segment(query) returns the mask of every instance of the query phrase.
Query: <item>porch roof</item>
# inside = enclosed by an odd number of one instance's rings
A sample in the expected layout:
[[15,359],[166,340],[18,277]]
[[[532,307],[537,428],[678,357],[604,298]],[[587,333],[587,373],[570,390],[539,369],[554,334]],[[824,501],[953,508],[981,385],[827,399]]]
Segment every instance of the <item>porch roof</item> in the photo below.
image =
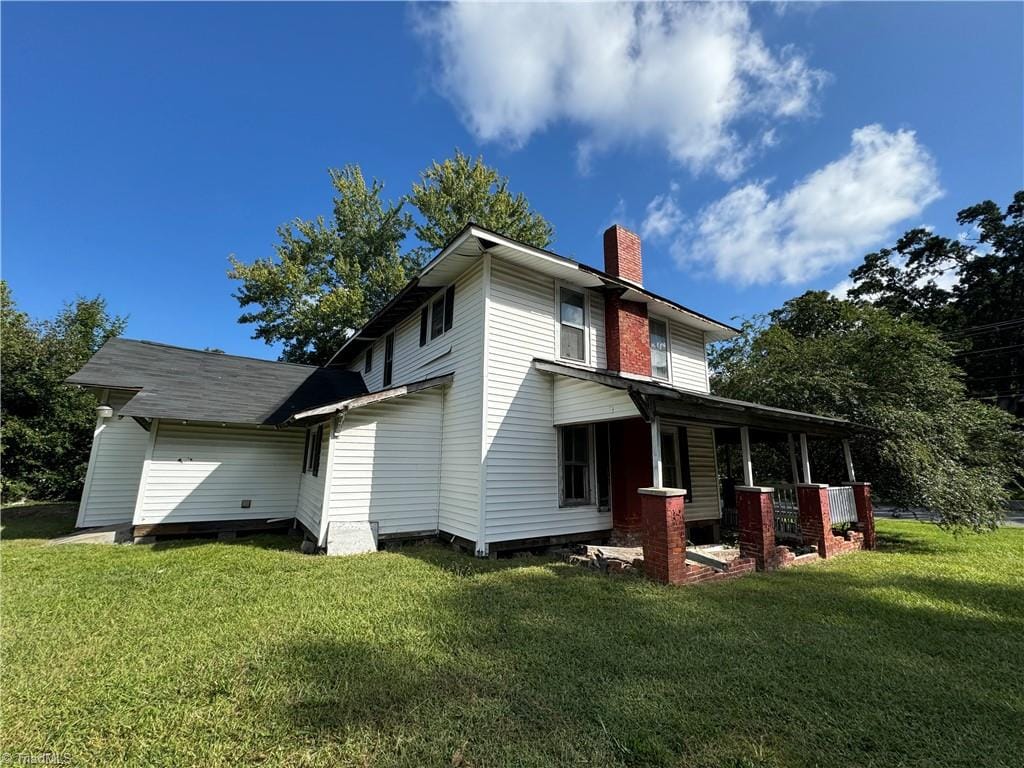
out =
[[450,384],[454,378],[453,372],[398,386],[388,388],[340,400],[318,407],[294,413],[281,426],[313,423],[324,420],[339,413],[380,403],[417,392]]
[[655,414],[678,417],[686,420],[715,426],[734,427],[744,426],[782,432],[800,432],[812,435],[832,437],[844,437],[865,428],[844,419],[796,411],[681,389],[648,379],[642,379],[607,370],[586,368],[545,359],[533,359],[534,368],[543,372],[591,382],[615,389],[627,391],[642,416],[649,421]]

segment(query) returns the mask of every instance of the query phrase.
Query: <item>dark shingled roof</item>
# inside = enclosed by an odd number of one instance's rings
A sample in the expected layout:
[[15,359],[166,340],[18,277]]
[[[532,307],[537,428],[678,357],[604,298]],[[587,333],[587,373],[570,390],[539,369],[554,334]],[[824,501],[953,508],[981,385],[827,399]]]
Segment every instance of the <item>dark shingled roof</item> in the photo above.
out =
[[120,411],[120,415],[150,418],[165,418],[238,424],[279,425],[294,413],[367,393],[366,386],[358,373],[336,368],[329,369],[200,351],[150,342],[116,338],[108,341],[78,372],[67,379],[67,383],[98,388],[140,390]]

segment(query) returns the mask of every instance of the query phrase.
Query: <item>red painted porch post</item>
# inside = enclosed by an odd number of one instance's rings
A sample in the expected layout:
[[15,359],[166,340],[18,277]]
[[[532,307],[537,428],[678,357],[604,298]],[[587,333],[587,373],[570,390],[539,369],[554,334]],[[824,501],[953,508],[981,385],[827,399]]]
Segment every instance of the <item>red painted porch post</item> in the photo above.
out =
[[686,538],[684,504],[685,490],[673,488],[640,488],[642,523],[642,542],[645,574],[648,578],[666,584],[683,584],[687,573],[686,554]]
[[871,550],[875,549],[876,544],[875,527],[873,509],[871,498],[871,484],[864,482],[852,482],[847,483],[853,490],[858,520],[858,529],[863,535],[863,549]]
[[738,521],[740,558],[755,558],[757,569],[762,571],[774,568],[776,564],[775,549],[774,514],[772,495],[773,488],[754,486],[737,486],[735,490]]
[[834,553],[834,549],[830,546],[833,540],[827,484],[804,483],[797,485],[800,528],[804,544],[813,544],[817,546],[819,557],[826,558]]

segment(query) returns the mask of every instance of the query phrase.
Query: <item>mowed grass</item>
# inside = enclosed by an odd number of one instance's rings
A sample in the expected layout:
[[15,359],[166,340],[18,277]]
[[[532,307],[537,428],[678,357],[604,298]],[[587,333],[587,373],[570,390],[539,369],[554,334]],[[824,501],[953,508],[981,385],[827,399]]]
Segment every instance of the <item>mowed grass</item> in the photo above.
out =
[[223,543],[197,540],[147,546],[44,546],[41,540],[73,525],[73,514],[5,511],[2,546],[2,753],[58,753],[74,765],[503,766],[1021,766],[1024,756],[1024,529],[955,538],[922,523],[881,521],[881,550],[721,585],[666,589],[629,576],[604,577],[540,557],[483,562],[432,545],[354,558],[304,557],[290,538],[266,537]]

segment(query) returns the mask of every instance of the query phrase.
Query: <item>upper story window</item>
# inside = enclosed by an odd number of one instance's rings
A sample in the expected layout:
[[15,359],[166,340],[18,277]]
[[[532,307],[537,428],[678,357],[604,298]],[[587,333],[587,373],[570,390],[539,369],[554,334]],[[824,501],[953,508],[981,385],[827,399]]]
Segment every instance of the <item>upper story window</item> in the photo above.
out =
[[435,339],[452,329],[454,318],[454,298],[455,286],[451,285],[443,293],[431,302],[422,307],[420,319],[420,346],[424,346],[428,340],[428,332],[430,341]]
[[559,291],[559,317],[560,323],[559,346],[559,356],[565,359],[573,360],[581,362],[585,360],[586,338],[585,296],[582,292],[563,287]]
[[669,376],[669,352],[668,329],[666,322],[655,318],[649,318],[649,332],[651,359],[651,372],[653,377],[668,380]]
[[372,345],[367,348],[365,355],[364,362],[364,373],[368,373],[372,371],[373,361],[373,349]]
[[394,343],[394,332],[386,336],[385,341],[384,358],[383,381],[383,386],[387,387],[391,385],[393,373]]

